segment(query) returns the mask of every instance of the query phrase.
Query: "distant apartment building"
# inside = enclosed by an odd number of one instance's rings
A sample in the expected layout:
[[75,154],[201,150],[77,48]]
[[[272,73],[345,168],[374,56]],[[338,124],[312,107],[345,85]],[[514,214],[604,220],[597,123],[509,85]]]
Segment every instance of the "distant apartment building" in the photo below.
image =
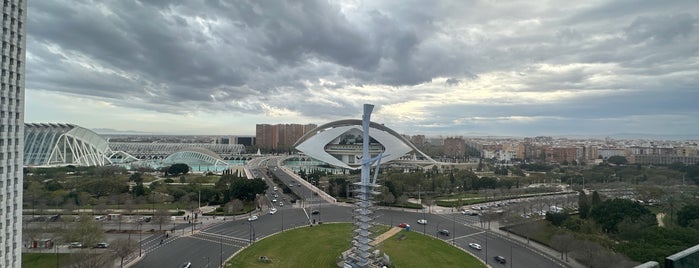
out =
[[690,156],[668,155],[630,155],[627,160],[630,164],[653,165],[669,165],[677,162],[682,163],[686,165],[694,165],[699,163],[699,156]]
[[433,146],[440,146],[444,145],[444,139],[441,137],[431,137],[426,139],[426,143]]
[[2,71],[0,93],[1,97],[0,108],[0,220],[0,267],[22,267],[22,210],[24,131],[25,62],[26,40],[25,30],[26,12],[26,0],[4,0],[2,6],[3,23],[2,36]]
[[482,153],[482,157],[488,159],[492,159],[497,161],[501,161],[510,162],[514,158],[518,158],[518,152],[515,150],[506,146],[495,146],[483,145]]
[[456,158],[460,158],[464,157],[466,151],[465,142],[463,138],[459,137],[448,137],[444,139],[444,156],[449,157]]
[[551,162],[560,163],[570,163],[573,161],[577,161],[578,157],[577,148],[575,147],[553,147],[552,150],[552,156],[550,160]]
[[681,147],[676,147],[676,155],[683,156],[699,156],[699,151],[697,147],[683,146]]
[[308,124],[304,125],[300,124],[278,124],[274,125],[268,124],[256,124],[256,134],[255,139],[256,143],[256,147],[264,151],[271,151],[282,152],[291,150],[295,142],[307,132],[318,127],[314,124]]
[[427,142],[425,135],[412,135],[409,140],[412,141],[410,142],[416,146],[424,146]]
[[682,163],[686,165],[691,165],[699,163],[699,155],[696,147],[692,146],[683,146],[673,147],[667,146],[665,147],[652,145],[650,146],[632,146],[628,148],[629,157],[628,158],[629,163],[634,164],[666,165],[678,162]]
[[627,148],[627,150],[629,155],[676,155],[677,153],[676,148],[672,147],[645,146],[631,146]]
[[253,136],[220,136],[222,137],[217,137],[215,141],[216,144],[240,144],[246,146],[254,146],[255,144],[255,137]]
[[539,158],[536,155],[536,147],[533,143],[527,141],[519,143],[517,153],[518,151],[517,158],[524,160],[527,159]]
[[627,152],[626,148],[614,148],[605,147],[596,149],[598,157],[596,158],[608,159],[609,157],[616,156],[624,156],[624,158],[627,154]]

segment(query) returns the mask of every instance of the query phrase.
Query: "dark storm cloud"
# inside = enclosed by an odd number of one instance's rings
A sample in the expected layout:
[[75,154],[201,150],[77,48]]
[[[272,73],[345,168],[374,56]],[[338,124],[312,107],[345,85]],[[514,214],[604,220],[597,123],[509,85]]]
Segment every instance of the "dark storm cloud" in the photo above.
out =
[[[455,122],[468,117],[548,116],[579,117],[584,119],[695,111],[688,101],[697,97],[698,73],[696,63],[699,52],[699,7],[695,1],[610,1],[581,5],[566,1],[550,5],[533,1],[439,1],[427,4],[421,1],[225,1],[203,0],[195,1],[78,0],[74,1],[28,1],[27,42],[27,88],[89,96],[123,106],[170,113],[189,113],[199,111],[227,111],[257,114],[276,109],[312,118],[332,119],[356,116],[363,100],[385,105],[419,101],[422,96],[435,97],[423,109],[435,114],[425,116],[424,122],[410,122],[430,127],[457,130],[461,126]],[[476,105],[440,98],[443,93],[465,96],[486,87],[494,93],[508,92],[514,96]],[[564,91],[576,96],[557,101],[522,103],[515,94],[537,92],[544,93]]]
[[[241,1],[231,2],[203,1],[158,2],[146,1],[76,1],[71,3],[48,1],[32,1],[29,7],[32,13],[28,18],[29,45],[36,58],[29,61],[58,61],[36,51],[52,47],[74,58],[62,61],[55,67],[65,69],[64,80],[80,80],[85,78],[81,73],[88,70],[76,71],[65,63],[80,55],[100,67],[123,73],[134,80],[125,84],[121,81],[105,82],[101,85],[81,86],[79,82],[53,87],[42,85],[42,81],[28,80],[29,87],[114,98],[113,93],[129,94],[140,91],[145,94],[150,83],[168,88],[149,101],[209,101],[218,88],[225,88],[228,92],[226,100],[246,97],[242,93],[259,95],[270,94],[281,88],[304,91],[301,81],[316,80],[328,73],[352,74],[344,79],[353,84],[382,83],[394,85],[410,85],[430,80],[440,70],[430,71],[427,60],[416,58],[414,50],[421,40],[411,29],[377,11],[369,14],[364,24],[348,21],[336,5],[323,1]],[[313,66],[318,62],[328,62],[332,69],[314,70]],[[244,86],[252,89],[256,92],[236,92],[235,88]],[[36,77],[45,77],[53,74],[34,71]],[[412,61],[421,61],[419,66]]]

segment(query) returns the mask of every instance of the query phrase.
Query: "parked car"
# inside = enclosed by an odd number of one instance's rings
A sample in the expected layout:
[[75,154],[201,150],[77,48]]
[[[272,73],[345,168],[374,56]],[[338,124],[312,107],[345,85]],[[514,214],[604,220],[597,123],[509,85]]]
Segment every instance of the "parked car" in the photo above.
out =
[[250,217],[249,216],[248,221],[254,221],[258,219],[258,216],[254,215]]
[[83,247],[82,243],[78,242],[73,242],[69,244],[69,248],[81,248]]
[[410,225],[409,224],[405,223],[399,223],[397,226],[397,227],[402,228],[406,228]]
[[313,215],[317,215],[321,212],[318,210],[314,210],[310,213]]
[[419,219],[416,221],[420,224],[426,225],[427,224],[427,220],[425,219]]
[[476,243],[469,243],[468,246],[474,249],[480,250],[482,249],[481,245],[480,245]]
[[99,248],[107,248],[109,247],[109,243],[103,242],[99,243],[94,247]]
[[506,261],[505,257],[501,256],[497,255],[499,256],[494,256],[494,260],[499,263],[503,264],[507,262]]
[[446,229],[442,229],[438,231],[439,236],[440,235],[449,236],[450,234],[450,232]]
[[479,213],[474,211],[466,210],[465,209],[462,213],[465,215],[468,215],[475,216],[479,215]]

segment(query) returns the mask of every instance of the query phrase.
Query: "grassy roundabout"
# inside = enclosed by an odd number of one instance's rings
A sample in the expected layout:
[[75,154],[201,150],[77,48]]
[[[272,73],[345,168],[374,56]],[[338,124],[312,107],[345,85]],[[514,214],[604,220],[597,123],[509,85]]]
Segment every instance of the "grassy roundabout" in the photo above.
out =
[[[224,265],[228,267],[336,267],[337,258],[344,251],[350,248],[352,225],[348,223],[340,224],[327,224],[311,227],[304,227],[291,230],[266,238],[239,252],[235,257]],[[440,240],[414,232],[401,232],[385,241],[378,247],[389,255],[394,267],[486,267],[482,262],[470,255]],[[266,256],[269,261],[265,262],[259,260],[260,256]],[[402,239],[398,239],[401,235],[405,235]],[[382,232],[388,228],[381,228]]]

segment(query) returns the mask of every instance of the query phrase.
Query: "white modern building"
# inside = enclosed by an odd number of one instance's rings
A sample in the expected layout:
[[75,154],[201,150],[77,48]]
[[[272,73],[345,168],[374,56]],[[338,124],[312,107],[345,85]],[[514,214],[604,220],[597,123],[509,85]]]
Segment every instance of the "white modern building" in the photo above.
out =
[[[359,169],[362,163],[362,150],[363,142],[362,137],[363,133],[361,120],[348,119],[331,122],[317,127],[303,135],[296,143],[294,147],[308,156],[334,166],[350,169]],[[382,163],[387,163],[393,160],[399,159],[410,152],[414,152],[431,162],[436,163],[436,162],[420,151],[409,141],[399,134],[383,125],[371,122],[370,127],[370,134],[369,155],[373,158],[382,153],[384,154],[381,159]]]
[[101,166],[111,164],[110,158],[113,153],[110,148],[108,141],[89,129],[70,124],[42,123],[26,123],[24,133],[24,160],[23,162],[25,166],[63,166],[67,165],[84,166]]
[[0,100],[0,252],[0,267],[21,267],[22,231],[22,201],[23,179],[23,152],[25,64],[26,37],[25,32],[26,10],[26,0],[5,0],[2,4],[2,44]]

